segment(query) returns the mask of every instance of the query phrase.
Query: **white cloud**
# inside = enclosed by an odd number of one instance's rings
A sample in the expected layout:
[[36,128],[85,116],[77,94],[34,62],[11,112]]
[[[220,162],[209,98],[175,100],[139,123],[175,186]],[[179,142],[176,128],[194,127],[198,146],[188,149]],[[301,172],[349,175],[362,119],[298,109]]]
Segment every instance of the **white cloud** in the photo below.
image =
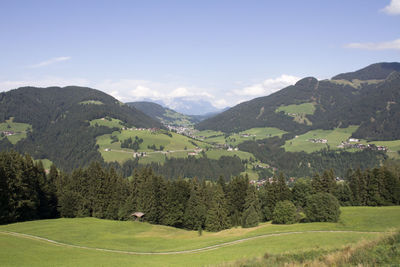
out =
[[48,60],[32,65],[28,66],[31,68],[38,68],[46,66],[59,62],[66,61],[71,59],[71,57],[55,57],[57,58],[52,58]]
[[399,15],[400,13],[400,0],[391,0],[390,4],[382,9],[381,11],[382,11],[390,15]]
[[228,102],[221,96],[217,96],[217,90],[186,86],[186,87],[174,84],[162,83],[145,80],[126,79],[112,80],[105,80],[94,82],[86,79],[78,78],[67,79],[58,77],[45,77],[41,78],[35,78],[16,80],[0,80],[0,92],[25,86],[43,87],[58,86],[62,87],[72,85],[89,87],[100,90],[111,95],[122,102],[139,101],[144,99],[157,100],[161,100],[166,104],[172,106],[178,98],[195,101],[198,100],[204,100],[208,101],[214,106],[218,108],[223,108],[229,105],[232,105],[232,101]]
[[292,85],[297,82],[300,78],[295,76],[283,74],[284,75],[278,76],[280,77],[267,79],[264,82],[251,85],[234,91],[235,94],[241,96],[248,96],[252,97],[261,96],[266,96],[275,92],[281,89],[290,85]]
[[368,50],[400,50],[400,39],[396,39],[396,40],[384,42],[380,42],[374,43],[373,42],[367,43],[350,43],[344,46],[347,48],[361,49]]

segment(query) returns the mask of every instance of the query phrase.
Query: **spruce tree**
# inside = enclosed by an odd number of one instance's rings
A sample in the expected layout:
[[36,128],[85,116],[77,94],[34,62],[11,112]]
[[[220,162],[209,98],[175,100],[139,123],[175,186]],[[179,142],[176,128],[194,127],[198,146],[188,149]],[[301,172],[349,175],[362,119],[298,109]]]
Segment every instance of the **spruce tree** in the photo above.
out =
[[218,183],[214,188],[214,192],[213,197],[210,203],[210,206],[207,212],[205,226],[206,230],[214,232],[229,228],[230,226],[228,217],[227,206],[225,200],[224,194],[221,186]]
[[257,226],[259,222],[262,217],[261,208],[256,189],[254,186],[249,186],[247,191],[246,194],[245,205],[245,209],[242,218],[242,227],[252,227]]
[[184,224],[185,228],[193,230],[198,230],[199,228],[203,228],[205,220],[206,214],[206,207],[204,202],[201,196],[200,187],[197,183],[197,181],[193,181],[190,196],[185,210],[184,219]]

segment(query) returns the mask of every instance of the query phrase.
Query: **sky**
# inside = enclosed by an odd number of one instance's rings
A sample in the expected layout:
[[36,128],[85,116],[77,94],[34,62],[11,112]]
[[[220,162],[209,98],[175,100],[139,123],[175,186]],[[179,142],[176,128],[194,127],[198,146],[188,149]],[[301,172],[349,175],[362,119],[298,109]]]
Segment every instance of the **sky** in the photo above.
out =
[[64,86],[71,85],[86,86],[104,91],[123,102],[135,101],[145,99],[160,100],[173,107],[174,99],[181,98],[206,100],[219,109],[261,96],[265,96],[294,83],[303,77],[312,76],[323,80],[343,72],[354,71],[376,62],[400,62],[400,0],[337,0],[333,1],[309,0],[256,1],[252,0],[148,1],[88,1],[0,0],[0,92],[24,86]]

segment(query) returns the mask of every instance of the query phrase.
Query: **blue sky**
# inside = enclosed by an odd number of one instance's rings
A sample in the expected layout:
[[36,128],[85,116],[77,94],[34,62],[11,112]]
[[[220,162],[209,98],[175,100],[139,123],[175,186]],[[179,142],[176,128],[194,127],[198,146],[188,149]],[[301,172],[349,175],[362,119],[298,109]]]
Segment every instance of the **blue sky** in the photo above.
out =
[[161,99],[174,108],[174,98],[181,97],[193,99],[201,98],[220,108],[259,96],[267,95],[290,84],[305,76],[312,76],[322,79],[329,78],[339,73],[356,70],[372,63],[400,61],[400,0],[348,0],[326,1],[319,0],[255,1],[206,1],[53,1],[0,1],[0,92],[26,85],[43,86],[81,85],[96,88],[111,94],[124,102],[146,98]]

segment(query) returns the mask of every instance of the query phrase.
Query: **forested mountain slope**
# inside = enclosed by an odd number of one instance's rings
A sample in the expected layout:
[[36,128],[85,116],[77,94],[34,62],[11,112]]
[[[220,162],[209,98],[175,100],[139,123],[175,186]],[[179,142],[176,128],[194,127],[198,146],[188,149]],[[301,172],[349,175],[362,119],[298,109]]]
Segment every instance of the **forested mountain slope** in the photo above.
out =
[[51,160],[60,167],[67,170],[85,165],[94,160],[103,161],[97,149],[95,138],[100,135],[111,133],[113,129],[105,127],[90,127],[90,120],[107,117],[119,119],[128,126],[143,127],[162,127],[161,123],[149,117],[142,112],[123,104],[114,98],[100,91],[89,88],[71,86],[63,88],[55,87],[44,88],[26,87],[0,93],[0,124],[11,119],[15,122],[30,124],[31,128],[27,133],[26,138],[13,145],[5,138],[0,139],[0,150],[11,149],[29,153],[36,159],[46,158]]
[[139,110],[143,112],[149,116],[160,121],[161,122],[166,125],[181,126],[188,126],[200,122],[200,116],[194,116],[182,114],[171,109],[160,105],[156,103],[144,101],[140,101],[136,102],[129,102],[125,104],[134,107]]
[[314,129],[332,129],[336,127],[346,127],[350,125],[360,125],[360,129],[353,135],[358,138],[388,140],[400,139],[400,82],[400,63],[377,63],[358,71],[336,76],[332,79],[319,81],[311,76],[298,81],[295,85],[287,87],[271,95],[254,99],[240,104],[212,118],[200,122],[196,127],[201,130],[208,129],[226,132],[235,132],[257,127],[274,127],[297,134]]

